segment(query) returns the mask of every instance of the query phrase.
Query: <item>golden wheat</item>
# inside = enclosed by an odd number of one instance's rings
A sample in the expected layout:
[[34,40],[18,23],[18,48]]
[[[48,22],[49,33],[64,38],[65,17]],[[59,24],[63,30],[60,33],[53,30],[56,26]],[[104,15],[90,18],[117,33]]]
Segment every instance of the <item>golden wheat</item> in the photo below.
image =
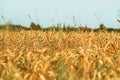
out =
[[119,80],[120,78],[120,34],[118,33],[110,32],[112,33],[104,32],[74,32],[68,32],[58,31],[60,32],[49,31],[43,32],[45,31],[24,31],[24,30],[20,32],[12,32],[1,31],[0,34],[0,80],[98,80],[96,79],[101,80],[105,79],[110,80]]

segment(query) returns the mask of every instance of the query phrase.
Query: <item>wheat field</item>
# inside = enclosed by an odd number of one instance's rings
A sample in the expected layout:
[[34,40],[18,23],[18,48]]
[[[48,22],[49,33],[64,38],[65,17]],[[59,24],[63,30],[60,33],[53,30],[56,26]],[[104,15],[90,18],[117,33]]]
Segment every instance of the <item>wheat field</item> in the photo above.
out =
[[111,32],[70,32],[57,31],[59,32],[53,31],[27,31],[23,30],[19,32],[9,31],[1,31],[0,34],[0,80],[120,80],[120,35],[119,33]]

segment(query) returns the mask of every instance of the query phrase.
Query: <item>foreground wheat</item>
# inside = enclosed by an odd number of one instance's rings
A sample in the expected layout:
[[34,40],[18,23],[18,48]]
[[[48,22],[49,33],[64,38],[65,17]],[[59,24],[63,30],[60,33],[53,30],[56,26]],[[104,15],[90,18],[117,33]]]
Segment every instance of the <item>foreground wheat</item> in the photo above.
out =
[[102,79],[109,80],[119,80],[120,78],[120,34],[112,32],[113,33],[103,32],[96,33],[92,32],[68,32],[70,33],[60,31],[58,32],[46,31],[48,32],[38,31],[31,31],[11,32],[1,31],[0,34],[0,80],[104,80]]

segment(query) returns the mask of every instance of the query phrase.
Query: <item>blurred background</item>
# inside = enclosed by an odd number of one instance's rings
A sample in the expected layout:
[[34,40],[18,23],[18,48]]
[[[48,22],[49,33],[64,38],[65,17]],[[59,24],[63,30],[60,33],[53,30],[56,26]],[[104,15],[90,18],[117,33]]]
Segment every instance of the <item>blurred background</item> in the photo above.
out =
[[15,24],[20,24],[27,27],[29,26],[31,22],[35,22],[35,23],[39,24],[44,27],[48,27],[56,24],[59,23],[63,24],[63,23],[71,25],[81,25],[90,27],[94,28],[98,28],[100,23],[102,23],[108,27],[116,28],[120,28],[120,23],[117,22],[117,19],[120,19],[120,0],[0,0],[0,24],[4,24],[5,22],[9,22]]

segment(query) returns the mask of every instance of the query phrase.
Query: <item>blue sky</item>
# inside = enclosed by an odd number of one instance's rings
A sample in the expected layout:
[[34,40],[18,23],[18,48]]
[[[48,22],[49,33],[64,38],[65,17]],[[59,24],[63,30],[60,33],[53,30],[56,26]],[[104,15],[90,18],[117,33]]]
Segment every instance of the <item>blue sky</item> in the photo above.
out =
[[[64,23],[73,25],[75,24],[80,25],[78,24],[85,25],[86,25],[90,27],[97,28],[100,23],[104,23],[105,25],[109,27],[113,27],[117,28],[120,27],[120,23],[117,22],[116,19],[120,18],[120,0],[0,0],[0,23],[4,23],[3,18],[2,20],[1,16],[4,16],[6,22],[11,22],[15,24],[21,24],[25,26],[29,26],[32,21],[36,22],[34,23],[38,23],[41,25],[45,27],[58,23]],[[28,16],[29,15],[31,16]]]

